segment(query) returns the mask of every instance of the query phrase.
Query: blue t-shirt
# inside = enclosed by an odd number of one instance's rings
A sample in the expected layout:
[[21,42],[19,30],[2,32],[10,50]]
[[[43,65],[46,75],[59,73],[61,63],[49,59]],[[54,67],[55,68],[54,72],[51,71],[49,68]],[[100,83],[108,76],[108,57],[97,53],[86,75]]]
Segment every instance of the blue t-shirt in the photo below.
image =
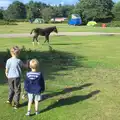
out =
[[6,68],[8,71],[8,76],[6,77],[11,78],[16,78],[21,77],[21,68],[23,65],[23,63],[20,59],[16,58],[12,58],[12,57],[8,59],[6,63]]

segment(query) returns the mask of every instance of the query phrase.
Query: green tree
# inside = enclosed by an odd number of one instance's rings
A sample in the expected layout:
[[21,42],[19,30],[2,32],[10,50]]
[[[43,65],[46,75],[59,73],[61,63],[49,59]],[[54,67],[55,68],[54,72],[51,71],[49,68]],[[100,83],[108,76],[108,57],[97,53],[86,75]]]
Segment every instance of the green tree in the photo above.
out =
[[54,14],[53,12],[53,17],[63,17],[62,10],[60,6],[58,7],[59,6],[54,6],[53,8]]
[[80,1],[76,6],[74,10],[74,12],[75,12],[81,15],[84,22],[86,22],[90,20],[94,20],[98,21],[102,19],[105,19],[111,17],[112,19],[112,12],[111,12],[113,5],[113,1],[111,0],[80,0]]
[[48,7],[47,7],[43,9],[42,8],[41,14],[42,12],[42,18],[46,21],[44,22],[48,23],[50,19],[54,16],[53,14],[54,12],[52,8]]
[[33,19],[42,17],[41,10],[42,12],[42,8],[43,10],[46,6],[47,8],[47,5],[43,3],[39,2],[35,2],[31,1],[27,4],[26,3],[27,15],[27,19]]
[[3,19],[3,11],[4,10],[0,9],[0,19]]
[[63,16],[65,17],[69,17],[70,14],[72,14],[72,9],[73,11],[74,7],[73,5],[66,5],[64,6],[63,7]]
[[114,16],[115,21],[116,20],[120,20],[120,2],[117,2],[119,3],[114,4],[112,11],[112,12]]
[[60,6],[55,6],[53,7],[54,13],[54,17],[67,17],[72,13],[72,9],[75,7],[71,5],[63,5],[65,6],[58,5]]
[[25,6],[22,2],[16,1],[12,3],[4,13],[4,18],[7,19],[25,19],[26,17],[26,10]]

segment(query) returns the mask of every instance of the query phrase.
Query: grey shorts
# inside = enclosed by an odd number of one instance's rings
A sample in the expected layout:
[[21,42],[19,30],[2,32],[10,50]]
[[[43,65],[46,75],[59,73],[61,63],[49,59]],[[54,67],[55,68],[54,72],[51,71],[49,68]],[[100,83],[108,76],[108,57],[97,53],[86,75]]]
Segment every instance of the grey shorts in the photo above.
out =
[[41,97],[43,96],[39,95],[28,93],[28,99],[31,103],[34,99],[34,101],[39,101],[43,98]]

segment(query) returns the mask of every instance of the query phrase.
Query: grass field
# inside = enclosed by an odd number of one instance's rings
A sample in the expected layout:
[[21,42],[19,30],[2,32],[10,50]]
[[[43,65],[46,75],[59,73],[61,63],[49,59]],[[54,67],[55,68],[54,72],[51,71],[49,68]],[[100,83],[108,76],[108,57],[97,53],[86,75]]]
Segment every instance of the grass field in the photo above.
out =
[[120,28],[115,27],[117,28],[109,27],[105,28],[99,27],[95,27],[79,26],[70,26],[66,24],[38,24],[22,23],[18,23],[18,25],[14,25],[10,26],[12,25],[6,26],[8,25],[0,26],[0,34],[7,33],[30,33],[31,29],[38,27],[44,28],[50,26],[54,26],[56,25],[58,29],[58,31],[67,32],[65,31],[70,32],[113,32],[118,33],[120,32]]
[[[43,71],[45,77],[46,83],[46,90],[44,94],[47,98],[43,101],[39,103],[39,106],[41,113],[37,116],[26,117],[25,114],[27,109],[26,102],[28,100],[21,100],[21,106],[18,110],[14,110],[11,106],[4,104],[7,99],[8,91],[8,87],[4,75],[4,69],[1,68],[0,71],[1,75],[0,76],[1,80],[0,81],[0,120],[61,120],[120,120],[120,108],[119,110],[120,102],[120,68],[120,36],[94,36],[78,37],[74,37],[68,36],[70,37],[63,36],[59,37],[55,36],[51,38],[51,42],[52,50],[50,50],[46,43],[42,46],[43,40],[40,41],[41,45],[33,47],[30,38],[16,38],[4,39],[0,38],[0,55],[2,61],[2,56],[7,55],[6,50],[14,45],[19,45],[20,47],[25,46],[26,54],[23,50],[23,56],[28,56],[26,57],[32,58],[36,57],[40,62],[41,67],[41,71]],[[34,106],[32,109],[32,113],[34,113]]]

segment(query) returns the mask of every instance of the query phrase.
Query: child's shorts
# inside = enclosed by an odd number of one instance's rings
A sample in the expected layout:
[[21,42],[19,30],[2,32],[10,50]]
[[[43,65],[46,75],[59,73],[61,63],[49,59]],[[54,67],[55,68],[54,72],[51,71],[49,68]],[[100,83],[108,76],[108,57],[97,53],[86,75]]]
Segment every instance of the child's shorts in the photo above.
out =
[[28,98],[30,102],[34,101],[32,100],[39,101],[43,98],[41,97],[43,96],[39,95],[28,93]]

